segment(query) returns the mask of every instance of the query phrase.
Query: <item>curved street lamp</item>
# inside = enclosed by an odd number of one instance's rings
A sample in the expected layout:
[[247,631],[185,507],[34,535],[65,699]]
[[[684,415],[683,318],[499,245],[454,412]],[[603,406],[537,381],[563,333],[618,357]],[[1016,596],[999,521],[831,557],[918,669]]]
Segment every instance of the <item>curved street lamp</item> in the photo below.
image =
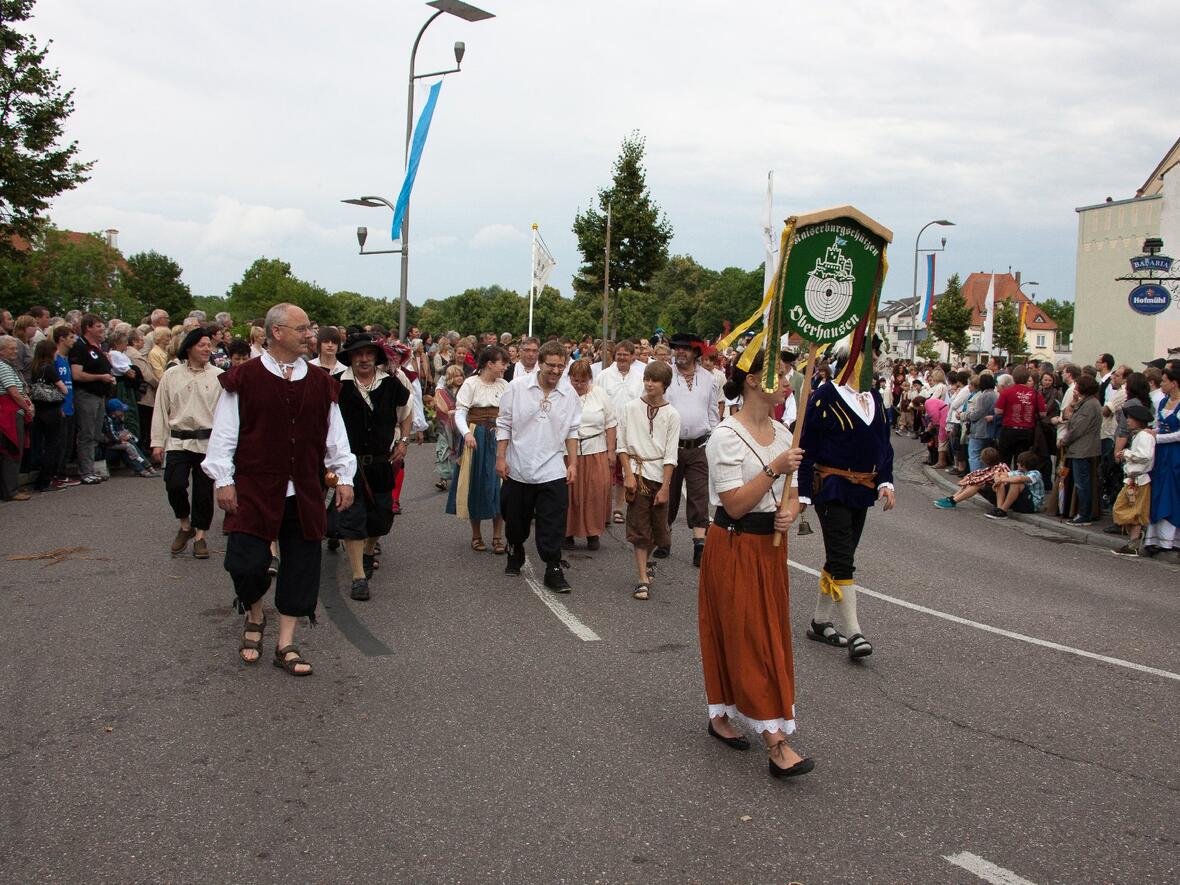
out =
[[[955,226],[954,222],[944,219],[929,222],[921,228],[915,240],[913,286],[912,299],[910,311],[911,328],[910,359],[914,359],[916,355],[916,314],[918,259],[920,238],[926,229],[933,225],[948,226]],[[945,249],[945,237],[942,245]],[[924,251],[942,251],[938,250],[921,250]]]
[[[414,85],[416,80],[459,72],[466,49],[464,42],[456,41],[452,47],[456,64],[454,68],[421,74],[416,73],[416,54],[421,40],[428,27],[441,15],[449,14],[470,22],[475,22],[493,18],[493,14],[461,0],[431,0],[426,4],[436,10],[421,27],[413,43],[410,59],[403,168],[407,168],[413,129]],[[358,230],[358,238],[361,242],[361,255],[401,253],[399,324],[399,339],[404,339],[406,331],[406,319],[408,295],[408,272],[410,225],[410,207],[407,201],[401,228],[400,245],[398,249],[364,251],[362,239]],[[386,206],[392,211],[396,211],[394,204],[382,197],[369,196],[343,200],[342,202],[371,208]]]

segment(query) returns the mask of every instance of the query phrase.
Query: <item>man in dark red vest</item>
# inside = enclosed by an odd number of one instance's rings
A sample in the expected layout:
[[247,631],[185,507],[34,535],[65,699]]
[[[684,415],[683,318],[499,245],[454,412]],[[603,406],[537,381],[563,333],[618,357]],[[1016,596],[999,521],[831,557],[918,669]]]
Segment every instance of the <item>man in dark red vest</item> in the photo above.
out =
[[305,359],[313,334],[306,312],[293,304],[278,304],[269,310],[265,318],[266,349],[261,356],[238,365],[218,378],[224,390],[214,415],[212,436],[202,468],[214,481],[218,506],[228,514],[223,525],[229,534],[224,565],[232,577],[240,610],[248,610],[239,653],[244,663],[258,662],[266,621],[261,600],[269,587],[270,541],[279,540],[280,564],[276,581],[275,604],[280,616],[274,664],[295,676],[311,675],[312,668],[294,644],[296,620],[306,616],[314,623],[320,577],[321,543],[327,525],[321,481],[325,468],[336,474],[336,507],[346,511],[352,503],[356,460],[351,451],[338,403],[339,383],[325,372],[309,372]]

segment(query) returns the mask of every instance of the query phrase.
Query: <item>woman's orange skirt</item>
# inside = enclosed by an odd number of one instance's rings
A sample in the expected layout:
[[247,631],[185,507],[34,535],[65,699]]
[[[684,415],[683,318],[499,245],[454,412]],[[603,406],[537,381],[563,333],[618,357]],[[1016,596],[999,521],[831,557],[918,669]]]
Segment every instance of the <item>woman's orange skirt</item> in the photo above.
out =
[[786,546],[773,547],[774,536],[732,532],[714,525],[708,530],[699,579],[699,631],[706,695],[710,718],[725,714],[743,719],[759,733],[769,731],[790,734],[795,730],[794,703],[795,699]]
[[575,483],[570,487],[565,536],[574,537],[589,537],[601,535],[608,520],[610,509],[611,482],[610,455],[606,452],[578,456]]

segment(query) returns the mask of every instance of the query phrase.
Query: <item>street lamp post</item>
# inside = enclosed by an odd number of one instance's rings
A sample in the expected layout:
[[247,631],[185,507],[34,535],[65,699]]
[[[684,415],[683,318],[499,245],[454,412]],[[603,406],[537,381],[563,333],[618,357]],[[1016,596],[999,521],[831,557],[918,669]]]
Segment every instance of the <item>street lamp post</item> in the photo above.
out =
[[[421,40],[428,27],[440,16],[446,13],[470,22],[482,21],[495,16],[491,13],[460,0],[430,0],[427,5],[437,10],[428,18],[419,31],[412,46],[409,73],[403,168],[407,169],[413,131],[414,85],[416,80],[459,72],[465,52],[465,43],[456,41],[453,48],[456,64],[454,68],[421,74],[416,73],[416,54]],[[365,252],[361,243],[361,254],[386,254],[398,251],[401,255],[399,323],[399,338],[404,339],[406,331],[406,319],[408,295],[408,272],[410,225],[410,207],[408,196],[400,234],[400,249]],[[351,204],[372,207],[384,205],[396,212],[394,205],[389,201],[379,197],[362,197],[342,201]]]
[[[911,333],[910,356],[911,360],[916,357],[916,313],[918,260],[920,239],[925,230],[932,225],[949,226],[954,226],[954,222],[944,219],[929,222],[921,228],[915,240],[913,285],[912,300],[910,311]],[[943,251],[939,250],[921,250],[924,251]],[[942,245],[945,249],[945,237]]]

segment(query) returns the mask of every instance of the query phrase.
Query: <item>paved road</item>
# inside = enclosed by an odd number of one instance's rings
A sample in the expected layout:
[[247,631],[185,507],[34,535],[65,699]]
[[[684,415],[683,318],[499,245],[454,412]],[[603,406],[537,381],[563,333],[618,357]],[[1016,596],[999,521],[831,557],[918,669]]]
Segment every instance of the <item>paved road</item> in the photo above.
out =
[[[945,514],[929,506],[937,494],[912,459],[899,463],[899,511],[869,517],[857,582],[885,597],[861,597],[862,624],[878,650],[863,666],[802,638],[822,558],[819,536],[791,540],[800,750],[818,759],[816,773],[788,785],[768,779],[762,753],[737,754],[707,738],[697,649],[695,573],[684,527],[649,604],[630,600],[630,555],[617,532],[598,553],[573,552],[567,624],[523,579],[503,576],[503,558],[469,552],[465,527],[445,516],[429,475],[431,452],[412,451],[404,504],[369,603],[349,602],[342,557],[325,555],[321,626],[300,635],[318,674],[296,681],[269,665],[245,668],[234,657],[239,626],[218,554],[204,562],[167,556],[173,527],[160,484],[126,477],[0,506],[0,555],[88,546],[60,563],[4,562],[0,580],[4,649],[0,659],[0,881],[549,882],[986,882],[946,856],[981,871],[988,864],[1032,882],[1174,882],[1180,879],[1180,568],[1155,562],[1129,562],[1020,524],[996,524],[967,509]],[[1125,662],[1108,662],[986,630],[984,626]]]

